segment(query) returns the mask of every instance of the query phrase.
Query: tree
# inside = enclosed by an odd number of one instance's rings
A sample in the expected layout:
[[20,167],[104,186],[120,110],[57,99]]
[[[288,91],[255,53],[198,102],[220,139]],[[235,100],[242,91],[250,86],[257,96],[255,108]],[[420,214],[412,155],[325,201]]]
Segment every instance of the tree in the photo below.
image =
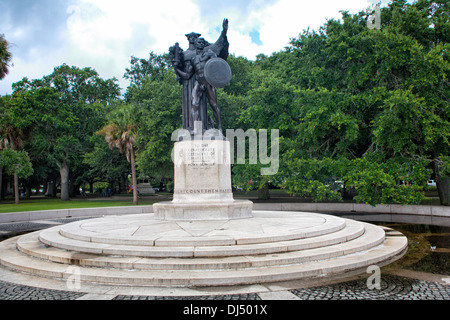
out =
[[130,61],[131,67],[126,69],[124,76],[124,78],[130,81],[131,85],[140,86],[145,78],[151,78],[154,80],[162,80],[165,76],[168,69],[171,64],[168,54],[160,55],[150,51],[149,59],[142,59],[132,56]]
[[[24,140],[28,137],[32,124],[32,115],[29,114],[22,108],[20,103],[9,96],[0,97],[0,111],[2,115],[0,119],[0,150],[13,150],[15,153],[24,148]],[[9,159],[7,163],[9,166],[6,171],[13,172],[10,174],[14,175],[15,186],[16,204],[19,200],[18,193],[18,175],[17,171],[13,164],[18,164],[22,160],[21,155],[17,155],[14,153],[8,151],[5,155]],[[0,163],[0,190],[2,187],[2,181],[1,177],[3,167]],[[23,162],[22,165],[26,166]]]
[[219,90],[220,93],[222,91],[230,95],[237,96],[243,96],[247,94],[250,89],[252,82],[252,73],[255,63],[241,56],[237,57],[232,54],[227,57],[227,63],[229,64],[232,71],[232,79],[228,85],[223,88],[223,90]]
[[[236,110],[237,116],[233,128],[239,128],[246,132],[249,130],[255,130],[259,136],[259,129],[267,129],[270,133],[272,129],[279,130],[279,135],[283,138],[276,142],[279,146],[278,154],[283,154],[287,151],[285,148],[285,139],[292,134],[292,127],[296,119],[296,106],[294,102],[296,95],[296,91],[295,86],[286,82],[275,72],[257,67],[252,72],[253,79],[246,97],[240,99],[240,108]],[[280,172],[274,175],[263,175],[261,169],[265,166],[261,163],[260,154],[260,147],[267,147],[267,155],[272,155],[273,150],[271,149],[272,143],[268,142],[267,146],[262,146],[259,142],[257,150],[250,150],[246,155],[245,164],[237,163],[233,168],[233,184],[238,187],[245,189],[257,189],[261,199],[265,199],[269,198],[268,188],[270,184],[279,185],[280,177]],[[256,164],[250,163],[250,157],[259,158]],[[284,165],[283,161],[279,161],[282,167]],[[256,152],[257,154],[250,155],[250,152]],[[244,162],[241,158],[239,162]],[[272,141],[271,137],[268,141]]]
[[127,160],[131,163],[131,167],[133,191],[133,204],[137,206],[138,202],[137,181],[135,156],[136,152],[136,148],[135,144],[137,128],[138,111],[136,107],[131,104],[123,104],[109,113],[108,116],[108,124],[96,133],[103,136],[111,149],[115,147],[118,148],[121,153],[125,153]]
[[353,14],[342,12],[343,20],[330,20],[317,31],[307,30],[291,41],[291,46],[270,56],[259,56],[252,74],[253,78],[248,95],[251,100],[248,109],[242,111],[240,122],[250,124],[255,128],[280,128],[280,153],[282,157],[279,178],[292,193],[311,196],[316,200],[340,197],[334,190],[333,181],[343,181],[344,188],[357,192],[356,200],[368,203],[418,203],[423,196],[422,188],[433,168],[433,177],[439,177],[438,189],[442,195],[448,188],[439,186],[444,184],[449,153],[449,92],[448,73],[449,69],[448,42],[449,9],[444,1],[420,0],[412,4],[402,0],[395,0],[381,11],[381,30],[367,28],[367,19],[374,11],[368,10]]
[[9,50],[9,45],[3,34],[0,34],[0,80],[4,79],[9,72],[10,63],[12,58],[12,56]]
[[97,134],[94,134],[90,140],[94,147],[91,151],[84,154],[83,160],[89,167],[85,172],[82,178],[90,184],[91,192],[93,192],[93,183],[98,182],[108,182],[113,188],[117,186],[119,187],[119,191],[126,190],[127,180],[130,173],[130,166],[128,162],[119,151],[119,149],[117,148],[110,149],[104,138]]
[[[139,73],[140,75],[127,89],[125,96],[126,102],[135,106],[140,111],[140,117],[138,120],[138,133],[136,137],[136,144],[139,150],[136,156],[136,161],[138,169],[141,175],[150,176],[161,181],[165,180],[167,181],[173,179],[173,164],[171,158],[171,153],[173,146],[172,133],[182,125],[181,111],[182,105],[181,87],[177,81],[174,72],[168,68],[167,55],[162,56],[151,54],[149,59],[144,63],[142,58],[140,64],[152,67],[144,73]],[[133,65],[131,71],[137,66]]]
[[55,68],[53,73],[41,79],[31,81],[25,79],[13,85],[15,99],[26,99],[25,106],[32,109],[35,116],[35,125],[33,129],[31,142],[32,148],[36,155],[45,155],[48,161],[57,166],[59,170],[61,189],[61,200],[65,201],[70,200],[71,190],[78,189],[77,182],[77,177],[82,175],[87,169],[83,161],[83,154],[90,150],[91,146],[89,139],[104,123],[104,118],[108,110],[110,102],[116,99],[120,94],[116,79],[102,80],[96,71],[90,68],[80,69],[76,67],[70,67],[65,64]]
[[25,151],[17,151],[10,148],[6,148],[0,151],[0,167],[4,167],[7,174],[14,176],[14,187],[15,203],[18,204],[20,203],[19,186],[19,178],[25,178],[31,175],[33,171],[30,159],[28,155]]

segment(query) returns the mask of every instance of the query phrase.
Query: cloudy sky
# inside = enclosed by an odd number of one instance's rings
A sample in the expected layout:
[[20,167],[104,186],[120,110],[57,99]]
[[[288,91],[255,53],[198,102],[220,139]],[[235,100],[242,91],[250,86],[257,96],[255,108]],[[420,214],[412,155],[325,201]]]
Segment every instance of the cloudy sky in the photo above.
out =
[[252,0],[109,0],[0,0],[0,34],[4,34],[10,45],[13,58],[10,74],[0,82],[0,95],[11,93],[11,84],[24,78],[37,79],[52,73],[54,68],[64,63],[82,68],[92,66],[104,79],[116,77],[124,90],[129,84],[123,78],[125,68],[129,67],[130,57],[148,58],[149,52],[164,53],[177,41],[184,50],[189,46],[185,34],[194,31],[201,34],[207,40],[212,42],[216,40],[221,30],[223,18],[229,18],[228,38],[230,43],[230,53],[253,60],[258,53],[270,54],[281,50],[288,45],[289,40],[308,28],[317,29],[329,19],[341,17],[340,10],[356,13],[378,2],[387,3],[385,0]]

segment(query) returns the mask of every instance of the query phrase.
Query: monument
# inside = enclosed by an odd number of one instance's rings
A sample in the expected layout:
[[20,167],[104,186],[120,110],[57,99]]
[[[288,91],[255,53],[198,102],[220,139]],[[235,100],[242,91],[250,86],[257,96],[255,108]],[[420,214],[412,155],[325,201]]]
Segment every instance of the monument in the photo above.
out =
[[[305,205],[312,210],[314,204],[290,203],[262,203],[256,211],[251,200],[233,200],[231,180],[230,142],[223,138],[220,113],[214,89],[227,84],[231,78],[231,71],[226,61],[228,54],[228,20],[224,19],[221,37],[211,45],[197,33],[186,34],[190,46],[185,52],[177,44],[170,48],[174,69],[183,88],[182,110],[183,118],[182,129],[176,136],[174,147],[174,175],[175,184],[173,200],[148,206],[63,210],[59,217],[55,212],[36,212],[28,216],[43,218],[91,217],[8,239],[0,243],[0,278],[19,283],[71,291],[134,294],[138,292],[147,295],[193,295],[218,294],[218,287],[209,291],[204,287],[225,286],[224,292],[250,292],[271,291],[278,287],[284,290],[301,286],[301,281],[332,279],[363,273],[374,265],[379,267],[400,258],[407,249],[407,238],[393,230],[353,220],[321,213],[303,212]],[[207,104],[213,109],[215,121],[207,116]],[[21,215],[14,214],[13,220]]]
[[[179,142],[175,142],[173,159],[174,163],[174,196],[172,201],[156,203],[153,207],[156,219],[169,220],[213,220],[247,218],[252,216],[252,202],[247,200],[233,200],[231,174],[230,143],[223,137],[220,112],[217,102],[216,89],[227,85],[231,79],[231,70],[226,61],[229,44],[227,39],[228,19],[223,19],[223,29],[218,39],[214,44],[210,44],[197,33],[192,32],[186,35],[190,44],[189,48],[185,53],[177,43],[169,50],[175,72],[180,82],[183,86],[183,128],[178,135]],[[213,110],[217,127],[215,131],[213,120],[207,117],[207,110],[208,102]]]

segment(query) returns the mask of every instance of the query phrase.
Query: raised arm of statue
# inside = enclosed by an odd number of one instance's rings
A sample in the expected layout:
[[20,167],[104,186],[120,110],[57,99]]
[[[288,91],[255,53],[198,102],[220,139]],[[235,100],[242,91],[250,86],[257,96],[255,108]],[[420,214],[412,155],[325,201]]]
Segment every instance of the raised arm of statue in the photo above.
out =
[[215,43],[214,45],[221,46],[222,46],[226,43],[224,42],[228,42],[227,39],[228,23],[228,19],[224,19],[222,27],[223,27],[222,31],[218,39]]
[[225,35],[227,34],[228,28],[228,19],[225,18],[223,22],[223,23],[222,27],[223,25],[222,35],[226,36]]
[[208,49],[213,51],[217,56],[222,58],[226,60],[228,56],[228,49],[229,45],[227,37],[228,25],[228,19],[224,19],[223,22],[223,26],[222,24],[223,29],[217,41],[213,44],[207,47]]

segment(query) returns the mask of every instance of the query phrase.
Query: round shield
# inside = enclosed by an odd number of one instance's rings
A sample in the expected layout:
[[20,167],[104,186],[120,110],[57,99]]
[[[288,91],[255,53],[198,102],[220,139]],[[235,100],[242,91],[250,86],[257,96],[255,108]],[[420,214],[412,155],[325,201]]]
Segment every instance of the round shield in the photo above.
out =
[[217,57],[209,59],[205,65],[204,72],[205,78],[209,84],[216,88],[221,88],[227,85],[231,80],[232,75],[230,66],[228,64],[225,60]]

